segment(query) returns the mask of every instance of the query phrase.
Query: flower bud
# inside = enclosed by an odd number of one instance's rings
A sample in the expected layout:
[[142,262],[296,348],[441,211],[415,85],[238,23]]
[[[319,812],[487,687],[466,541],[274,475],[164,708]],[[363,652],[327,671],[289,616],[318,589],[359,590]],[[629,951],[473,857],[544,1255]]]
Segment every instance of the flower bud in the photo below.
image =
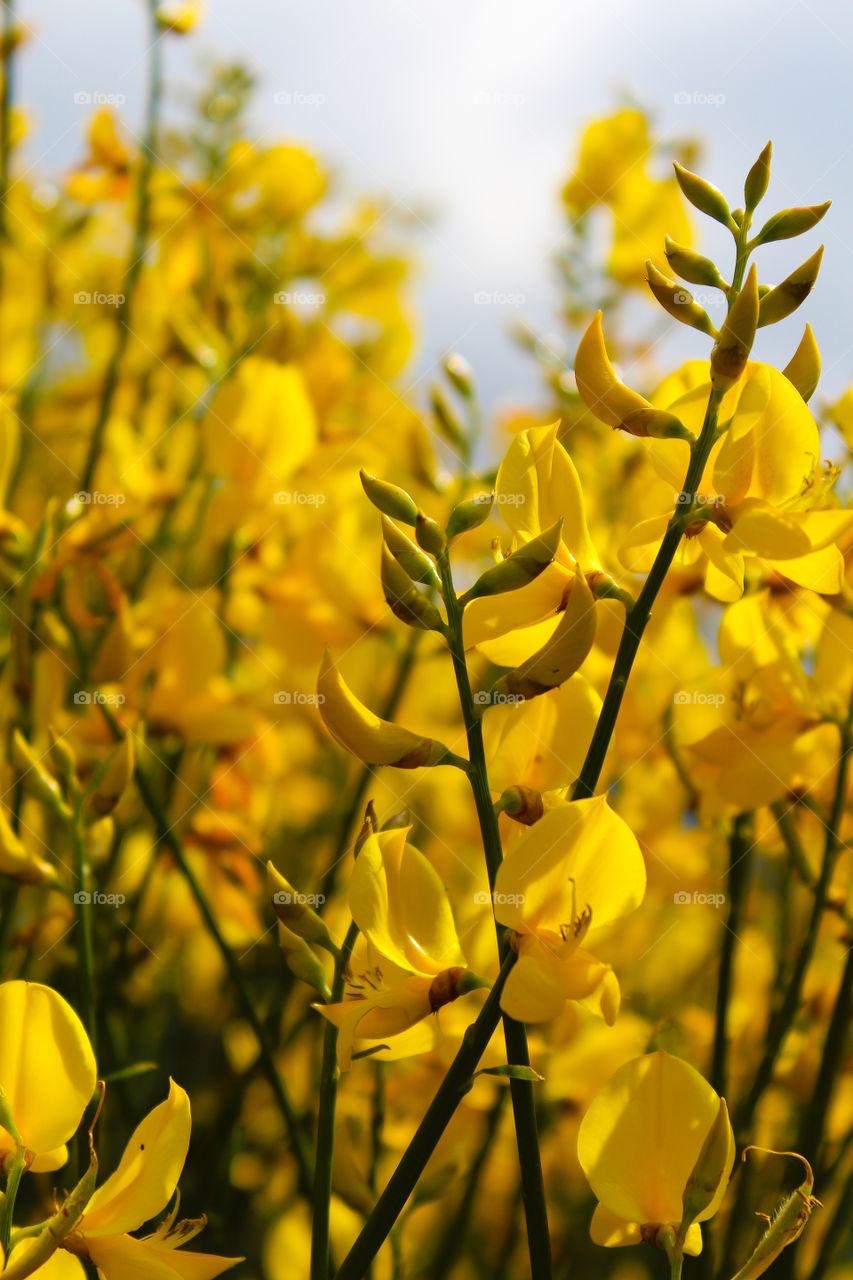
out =
[[488,518],[492,510],[495,496],[493,491],[492,493],[464,501],[455,507],[449,518],[446,531],[448,538],[452,538],[462,533],[470,531],[482,525]]
[[67,820],[70,815],[70,811],[63,797],[61,789],[57,781],[46,769],[32,747],[24,738],[17,728],[12,734],[12,761],[21,774],[24,787],[43,802],[57,816]]
[[732,386],[743,373],[752,347],[758,322],[759,304],[757,275],[756,268],[753,264],[742,289],[732,305],[711,354],[711,380],[715,385],[725,388]]
[[696,208],[729,228],[733,225],[732,217],[726,200],[720,191],[704,179],[675,163],[674,167],[676,179],[687,200]]
[[821,369],[821,359],[819,350],[810,325],[806,324],[802,338],[793,356],[782,372],[795,387],[804,401],[808,402],[818,385]]
[[56,879],[54,870],[47,862],[31,854],[13,830],[1,807],[0,810],[0,875],[7,876],[23,884],[42,884]]
[[499,563],[486,570],[460,599],[462,606],[475,598],[493,595],[519,588],[536,578],[554,559],[559,545],[563,521],[561,517],[551,528],[529,541]]
[[429,391],[430,402],[437,425],[443,436],[455,449],[460,450],[465,446],[465,431],[460,421],[451,406],[440,386],[433,386]]
[[460,355],[455,353],[446,357],[441,361],[446,375],[460,395],[467,399],[473,395],[474,387],[473,372],[469,363]]
[[327,1003],[331,998],[331,991],[322,964],[306,942],[279,920],[279,941],[286,964],[294,975],[318,992]]
[[385,515],[403,522],[414,527],[418,517],[418,508],[413,498],[403,489],[389,482],[380,480],[362,469],[360,475],[362,485],[369,500]]
[[712,261],[695,251],[679,244],[666,235],[665,242],[665,252],[669,265],[680,277],[690,283],[700,284],[723,289],[727,287],[716,266]]
[[127,733],[110,755],[94,781],[86,797],[87,817],[101,818],[113,811],[132,779],[135,765],[135,753],[132,735]]
[[440,630],[443,624],[440,613],[417,588],[391,553],[384,542],[381,551],[381,581],[385,599],[394,615],[409,626],[427,630]]
[[745,181],[744,187],[745,207],[750,213],[754,210],[765,194],[769,183],[772,148],[772,142],[769,140],[750,170]]
[[777,322],[785,318],[798,308],[811,291],[817,278],[822,260],[823,246],[821,245],[815,253],[778,285],[760,299],[758,327]]
[[418,511],[415,526],[415,536],[419,546],[435,558],[440,557],[445,552],[447,545],[447,540],[444,532],[438,523],[427,516],[422,511]]
[[314,943],[335,954],[337,949],[324,922],[313,908],[306,902],[306,895],[299,894],[272,863],[267,861],[267,887],[271,895],[273,907],[278,920],[292,932],[307,942]]
[[709,317],[703,308],[694,301],[690,292],[658,270],[650,260],[646,260],[647,281],[654,296],[667,313],[677,320],[711,336],[716,336],[716,331]]
[[809,231],[822,219],[830,207],[831,201],[820,205],[785,209],[772,216],[753,240],[754,246],[793,237]]
[[440,581],[431,560],[425,555],[423,551],[386,516],[382,515],[381,520],[384,540],[393,556],[413,581],[440,587]]

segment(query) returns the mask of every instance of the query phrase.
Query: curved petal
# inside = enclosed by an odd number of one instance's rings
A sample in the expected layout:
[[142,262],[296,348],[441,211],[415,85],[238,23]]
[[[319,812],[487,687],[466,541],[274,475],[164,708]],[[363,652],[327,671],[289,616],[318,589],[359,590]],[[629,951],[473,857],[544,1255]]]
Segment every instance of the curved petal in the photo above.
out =
[[212,1280],[242,1260],[177,1250],[154,1244],[124,1234],[91,1241],[90,1258],[106,1280]]
[[624,1221],[600,1203],[596,1205],[590,1225],[590,1237],[595,1244],[605,1247],[621,1247],[641,1243],[642,1237],[640,1223]]
[[126,1147],[117,1169],[92,1196],[79,1229],[86,1238],[120,1234],[137,1229],[164,1209],[174,1193],[188,1152],[191,1126],[189,1095],[171,1079],[168,1099],[155,1107],[137,1127]]
[[561,983],[539,962],[537,956],[521,955],[507,977],[500,999],[500,1007],[507,1016],[523,1022],[544,1022],[553,1020],[564,1009],[566,998]]

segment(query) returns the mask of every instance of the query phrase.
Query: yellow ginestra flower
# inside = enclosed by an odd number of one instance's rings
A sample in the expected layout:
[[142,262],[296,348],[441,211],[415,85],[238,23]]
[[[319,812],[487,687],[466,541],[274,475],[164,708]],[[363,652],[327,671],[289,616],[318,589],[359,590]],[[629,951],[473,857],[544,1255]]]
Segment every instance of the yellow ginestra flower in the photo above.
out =
[[497,703],[483,720],[483,729],[489,780],[493,792],[498,794],[513,786],[523,786],[539,791],[550,791],[570,785],[577,779],[601,709],[601,698],[583,675],[577,673],[557,688],[533,700],[521,703]]
[[[48,986],[22,981],[12,981],[0,985],[0,1084],[5,1094],[5,1103],[23,1144],[35,1156],[29,1167],[36,1172],[61,1168],[68,1156],[65,1144],[76,1131],[95,1088],[97,1076],[94,1054],[81,1021],[63,998]],[[0,1126],[0,1167],[6,1164],[17,1148],[16,1137]]]
[[370,971],[350,986],[347,999],[335,1005],[314,1006],[339,1027],[338,1058],[342,1068],[351,1062],[354,1038],[380,1041],[403,1033],[463,993],[484,984],[469,973],[457,935],[447,893],[431,863],[407,840],[408,828],[378,832],[366,840],[356,860],[350,885],[350,907],[353,918],[367,939]]
[[171,1080],[168,1099],[157,1107],[137,1126],[114,1173],[95,1191],[78,1225],[62,1244],[65,1250],[91,1260],[105,1280],[127,1280],[131,1275],[139,1280],[212,1280],[242,1259],[176,1251],[203,1228],[205,1219],[175,1223],[177,1208],[155,1232],[139,1240],[129,1234],[162,1212],[174,1195],[189,1147],[191,1122],[189,1099],[185,1091]]
[[[697,1071],[682,1060],[660,1051],[630,1061],[618,1070],[593,1101],[579,1128],[578,1158],[598,1202],[589,1231],[595,1243],[610,1247],[647,1241],[654,1244],[660,1227],[679,1228],[684,1212],[684,1197],[706,1139],[721,1115],[721,1099]],[[726,1115],[710,1178],[716,1189],[687,1232],[684,1252],[697,1255],[703,1247],[699,1223],[715,1215],[723,1200],[734,1159],[736,1144]]]
[[612,1024],[620,1004],[619,984],[611,968],[580,945],[600,927],[632,912],[642,901],[646,883],[645,867],[639,844],[627,824],[610,809],[603,795],[553,808],[524,833],[502,862],[495,881],[494,910],[497,920],[513,930],[513,945],[519,957],[507,980],[501,998],[501,1008],[514,1019],[531,1022],[549,1021],[559,1014],[567,1000],[579,1000]]
[[[749,362],[743,375],[726,394],[720,407],[719,422],[730,424],[712,450],[694,500],[702,517],[689,526],[675,567],[685,569],[704,561],[706,590],[721,601],[737,600],[743,591],[745,566],[758,560],[795,582],[827,595],[841,590],[843,563],[836,542],[853,524],[853,512],[833,508],[819,509],[826,486],[818,478],[820,443],[817,425],[798,391],[784,375],[770,365]],[[710,391],[707,364],[692,361],[663,382],[652,398],[655,404],[672,411],[694,434],[699,431]],[[671,514],[671,509],[640,521],[620,548],[619,558],[627,568],[645,573]],[[678,440],[648,444],[655,467],[672,486],[672,498],[678,497],[687,465],[687,444]]]
[[[594,604],[580,577],[602,569],[587,528],[580,478],[569,455],[557,438],[559,422],[543,427],[525,429],[514,438],[499,469],[496,481],[496,504],[519,545],[539,536],[562,518],[561,540],[553,563],[527,585],[505,593],[473,600],[464,610],[465,646],[477,646],[489,660],[505,666],[519,666],[550,641],[574,592],[583,597],[582,607],[575,608],[591,624],[594,620]],[[576,630],[587,638],[574,661],[576,670],[590,648],[592,628],[581,623]]]

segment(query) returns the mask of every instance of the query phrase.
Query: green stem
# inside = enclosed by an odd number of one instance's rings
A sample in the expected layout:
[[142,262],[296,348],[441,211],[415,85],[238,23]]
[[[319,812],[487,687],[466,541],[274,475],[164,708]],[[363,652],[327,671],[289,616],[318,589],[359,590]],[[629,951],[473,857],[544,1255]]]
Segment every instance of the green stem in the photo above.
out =
[[150,23],[150,63],[145,128],[136,186],[136,210],[132,246],[121,289],[122,299],[116,311],[116,337],[106,372],[100,403],[85,462],[77,487],[78,491],[88,492],[91,487],[119,380],[120,367],[130,333],[129,323],[134,294],[145,255],[149,231],[151,182],[158,138],[158,125],[162,86],[162,35],[156,23],[157,0],[148,0]]
[[[807,930],[795,962],[793,971],[782,1001],[770,1018],[764,1053],[754,1076],[750,1091],[736,1114],[736,1133],[747,1134],[757,1106],[772,1077],[777,1059],[800,1005],[804,981],[815,950],[832,878],[842,846],[839,836],[839,828],[844,809],[849,773],[851,746],[853,742],[853,697],[851,697],[847,717],[840,729],[840,753],[833,801],[826,830],[823,858]],[[853,981],[853,972],[848,957],[848,966],[838,994],[838,1001],[845,999],[845,982]],[[809,1114],[824,1102],[816,1093]],[[824,1056],[820,1075],[825,1076],[826,1060]],[[811,1150],[812,1142],[806,1144]]]
[[16,1147],[7,1178],[6,1189],[2,1204],[2,1225],[0,1225],[0,1245],[2,1245],[2,1256],[6,1258],[8,1254],[14,1215],[15,1203],[21,1180],[27,1166],[27,1154],[24,1146],[20,1145]]
[[[671,518],[649,573],[635,603],[627,610],[624,628],[600,715],[579,776],[572,793],[572,800],[588,798],[594,794],[620,709],[627,682],[655,601],[670,568],[683,535],[684,523],[684,506],[678,503]],[[723,392],[718,386],[712,386],[700,435],[691,449],[690,460],[682,492],[694,494],[701,480],[716,433],[718,412]]]
[[[192,869],[186,859],[183,849],[155,795],[147,775],[138,763],[133,775],[142,800],[155,825],[158,841],[169,850],[195,901],[206,927],[218,949],[258,1043],[260,1062],[286,1126],[297,1167],[300,1192],[311,1199],[313,1186],[313,1173],[299,1121],[278,1070],[264,1025],[256,1009],[244,974],[237,958],[221,932],[210,905]],[[109,709],[102,705],[102,710],[115,736],[120,739],[121,731]]]
[[[313,1197],[311,1257],[310,1280],[326,1280],[332,1272],[330,1252],[330,1214],[335,1117],[338,1084],[340,1073],[337,1061],[338,1027],[327,1019],[325,1026],[319,1096],[319,1105]],[[338,1003],[343,999],[346,972],[359,931],[358,926],[352,921],[336,958],[331,993],[331,1003]]]
[[[490,886],[493,891],[502,857],[500,831],[489,785],[481,719],[476,712],[464,650],[462,614],[453,583],[449,559],[446,553],[438,561],[448,622],[447,635],[465,725],[469,756],[468,775],[474,798],[481,832]],[[522,1184],[532,1280],[550,1280],[552,1269],[550,1238],[532,1081],[512,1079],[510,1085]],[[504,1015],[503,1022],[508,1064],[530,1066],[526,1032],[522,1023]],[[510,948],[505,932],[496,922],[499,951],[502,961]]]
[[335,1280],[362,1280],[381,1246],[391,1231],[458,1106],[469,1089],[474,1072],[501,1018],[500,997],[504,983],[516,960],[516,954],[509,950],[497,979],[476,1020],[466,1030],[459,1049],[438,1090],[368,1220],[336,1274]]
[[728,1012],[732,989],[735,950],[741,928],[749,880],[752,848],[754,841],[754,820],[752,812],[736,816],[729,837],[729,863],[727,881],[728,913],[720,958],[716,1005],[716,1015],[710,1081],[715,1091],[721,1096],[725,1096],[727,1081],[728,1029]]
[[86,853],[82,809],[82,797],[78,797],[75,803],[71,832],[72,840],[73,868],[77,889],[74,894],[74,907],[79,936],[78,956],[80,996],[82,1019],[94,1051],[97,1056],[97,1038],[93,940],[92,929],[91,868]]

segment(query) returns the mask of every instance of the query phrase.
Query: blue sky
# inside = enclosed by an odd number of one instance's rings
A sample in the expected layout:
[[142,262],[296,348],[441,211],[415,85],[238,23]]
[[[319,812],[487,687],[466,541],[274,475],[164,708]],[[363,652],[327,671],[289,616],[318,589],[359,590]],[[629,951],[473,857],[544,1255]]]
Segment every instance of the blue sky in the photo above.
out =
[[[774,139],[774,167],[767,207],[835,201],[819,232],[765,250],[763,278],[774,282],[826,240],[820,285],[799,314],[760,335],[757,356],[785,364],[808,318],[824,353],[824,392],[836,395],[853,381],[853,139],[849,130],[853,76],[853,11],[839,0],[752,0],[686,4],[670,0],[525,0],[206,0],[206,22],[190,39],[170,39],[167,66],[173,103],[212,57],[243,58],[259,77],[253,120],[260,134],[304,140],[321,153],[344,190],[382,195],[416,220],[420,267],[416,299],[422,322],[412,396],[423,397],[437,358],[449,348],[461,350],[474,365],[490,408],[528,400],[536,387],[536,372],[506,332],[521,317],[543,330],[552,327],[558,296],[552,262],[562,231],[558,192],[570,165],[579,126],[627,94],[648,106],[664,139],[697,134],[705,140],[703,172],[738,203],[744,174],[769,136]],[[73,99],[80,92],[123,95],[126,118],[135,126],[141,117],[146,45],[143,0],[20,0],[18,7],[36,33],[20,57],[19,95],[29,108],[33,127],[26,160],[46,180],[80,153],[88,109]],[[671,355],[704,354],[703,338],[684,330],[670,340]],[[711,230],[704,244],[712,253],[727,247]],[[499,302],[477,303],[477,294],[499,298]]]

